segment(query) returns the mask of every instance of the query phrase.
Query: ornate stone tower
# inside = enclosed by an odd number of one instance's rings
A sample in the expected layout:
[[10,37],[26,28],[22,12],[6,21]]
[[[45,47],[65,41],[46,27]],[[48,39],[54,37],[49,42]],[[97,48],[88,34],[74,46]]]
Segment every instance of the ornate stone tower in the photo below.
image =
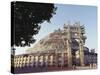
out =
[[64,29],[65,37],[64,38],[67,44],[66,43],[67,46],[66,51],[67,49],[68,57],[68,67],[73,67],[71,66],[76,64],[76,59],[75,61],[76,57],[76,51],[80,52],[79,53],[79,64],[82,66],[84,66],[84,58],[83,45],[84,47],[86,37],[84,36],[85,32],[84,26],[82,26],[81,27],[80,22],[76,22],[75,24],[71,25],[69,21],[67,25],[65,23],[64,25]]
[[[79,29],[79,41],[80,39],[79,44],[79,51],[80,61],[80,65],[83,66],[84,66],[84,58],[83,45],[84,47],[86,37],[84,36],[85,32],[84,26],[80,26]],[[79,25],[81,24],[79,23],[78,23]]]
[[67,52],[68,56],[68,66],[69,68],[72,67],[72,57],[71,44],[71,39],[70,35],[71,37],[70,32],[70,23],[67,24],[69,25],[64,24],[64,35],[63,39],[64,39],[67,46],[66,47]]

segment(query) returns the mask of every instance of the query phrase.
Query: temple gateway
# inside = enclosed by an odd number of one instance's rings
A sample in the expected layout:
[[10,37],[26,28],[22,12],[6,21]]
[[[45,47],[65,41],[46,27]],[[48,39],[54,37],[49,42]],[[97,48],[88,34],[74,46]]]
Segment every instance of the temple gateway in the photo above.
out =
[[27,54],[15,55],[14,57],[14,61],[13,65],[15,65],[12,67],[16,68],[29,67],[33,68],[38,67],[44,67],[45,69],[45,70],[50,67],[54,67],[52,69],[55,67],[57,67],[61,69],[66,68],[72,68],[74,66],[86,66],[93,65],[93,66],[97,65],[97,53],[95,53],[95,49],[89,50],[89,48],[85,46],[85,42],[87,37],[85,35],[85,27],[84,25],[80,25],[80,24],[81,23],[77,22],[71,25],[70,23],[66,24],[64,24],[62,29],[55,30],[54,32],[50,33],[45,37],[40,40],[34,45],[35,46],[27,50]]

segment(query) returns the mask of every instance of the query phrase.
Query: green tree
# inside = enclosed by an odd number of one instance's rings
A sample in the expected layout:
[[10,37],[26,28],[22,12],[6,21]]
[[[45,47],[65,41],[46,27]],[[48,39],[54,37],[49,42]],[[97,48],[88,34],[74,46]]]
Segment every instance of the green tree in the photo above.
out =
[[54,5],[55,4],[49,3],[39,3],[27,2],[15,1],[17,2],[12,2],[11,5],[11,18],[12,24],[11,28],[12,26],[11,31],[11,41],[12,39],[11,44],[12,47],[14,45],[19,46],[30,46],[30,44],[35,42],[34,35],[38,34],[39,31],[41,27],[40,24],[44,22],[45,21],[50,22],[50,20],[53,16],[55,14],[56,8]]

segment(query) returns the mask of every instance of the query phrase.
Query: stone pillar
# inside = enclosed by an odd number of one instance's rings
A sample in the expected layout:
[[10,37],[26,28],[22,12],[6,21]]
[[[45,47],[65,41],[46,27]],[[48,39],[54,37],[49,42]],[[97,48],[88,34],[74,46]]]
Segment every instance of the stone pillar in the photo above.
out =
[[33,56],[32,54],[31,61],[32,65],[30,66],[34,66],[35,58],[34,54]]
[[79,43],[79,51],[80,61],[80,65],[83,66],[84,66],[84,55],[83,48],[83,44],[81,43]]
[[53,55],[51,53],[50,58],[50,66],[54,65],[53,64]]
[[67,47],[68,59],[68,67],[71,68],[72,66],[72,56],[71,45],[68,39],[67,41]]
[[58,67],[58,62],[59,64],[58,59],[58,54],[56,49],[55,56],[55,66]]
[[62,57],[61,55],[62,59],[61,64],[61,68],[63,68],[64,64],[64,53],[62,53]]
[[71,39],[70,30],[70,26],[69,25],[71,24],[68,24],[68,28],[67,35],[67,41],[66,39],[67,43],[67,47],[68,59],[68,67],[71,68],[72,66],[72,56],[71,43]]
[[46,63],[46,68],[48,65],[48,54],[44,57],[46,57],[45,61]]
[[35,57],[35,66],[38,67],[39,60],[39,56],[37,54]]
[[[82,30],[81,30],[81,27],[79,26],[79,56],[80,56],[80,64],[81,66],[84,66],[84,51],[83,51],[83,39],[82,38],[83,35],[82,35]],[[80,25],[80,24],[79,24]]]
[[41,59],[40,63],[41,61],[41,66],[43,66],[43,61],[44,63],[43,59],[43,55],[42,54],[40,61]]
[[45,64],[45,55],[43,53],[43,68]]

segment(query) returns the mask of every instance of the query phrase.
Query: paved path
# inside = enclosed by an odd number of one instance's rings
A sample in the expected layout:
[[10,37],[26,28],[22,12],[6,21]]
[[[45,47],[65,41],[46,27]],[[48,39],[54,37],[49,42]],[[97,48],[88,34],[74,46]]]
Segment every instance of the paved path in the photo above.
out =
[[77,70],[81,70],[90,69],[97,69],[97,67],[94,67],[87,66],[83,67],[76,67]]

